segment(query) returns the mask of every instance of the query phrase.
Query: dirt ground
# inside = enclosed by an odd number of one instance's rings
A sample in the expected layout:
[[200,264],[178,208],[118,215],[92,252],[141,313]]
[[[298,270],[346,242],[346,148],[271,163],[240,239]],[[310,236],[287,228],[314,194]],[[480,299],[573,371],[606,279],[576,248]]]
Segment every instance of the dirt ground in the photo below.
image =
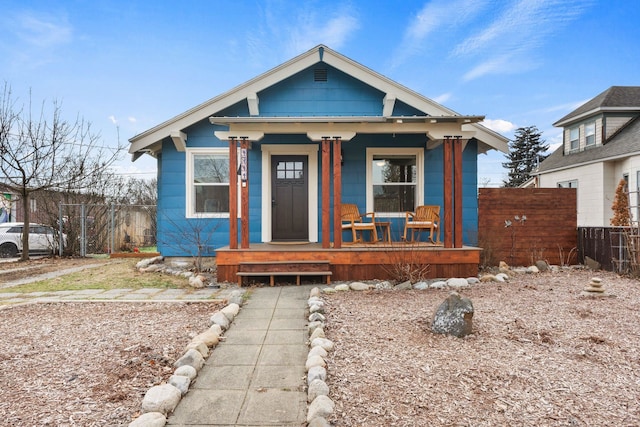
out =
[[0,426],[126,426],[139,412],[143,396],[150,387],[166,382],[174,370],[172,364],[184,353],[184,349],[190,338],[208,328],[210,315],[222,306],[216,303],[101,303],[34,304],[0,309],[0,376],[2,383],[0,390]]
[[[330,396],[336,403],[336,411],[331,420],[336,426],[485,426],[508,425],[537,426],[640,426],[640,304],[639,281],[608,273],[573,270],[567,272],[517,276],[506,284],[481,284],[459,292],[474,301],[474,334],[462,339],[433,334],[429,328],[433,314],[450,290],[349,292],[326,296],[327,334],[337,347],[328,357]],[[0,415],[0,426],[126,426],[138,413],[143,394],[152,386],[167,380],[190,337],[207,328],[209,316],[219,307],[214,303],[168,305],[159,303],[71,303],[28,305],[0,310]],[[605,289],[615,297],[592,299],[579,296],[592,277],[602,277]],[[32,262],[34,268],[52,269],[47,261]],[[87,260],[67,260],[68,265]]]
[[[570,271],[518,276],[505,284],[481,284],[459,292],[472,300],[474,307],[473,334],[461,339],[431,333],[430,326],[435,310],[449,294],[449,290],[349,292],[326,296],[327,337],[335,342],[335,349],[328,358],[328,382],[331,397],[337,404],[331,422],[342,426],[640,426],[640,291],[638,281],[602,272]],[[614,297],[596,299],[580,297],[580,293],[595,275],[602,277],[604,286]]]

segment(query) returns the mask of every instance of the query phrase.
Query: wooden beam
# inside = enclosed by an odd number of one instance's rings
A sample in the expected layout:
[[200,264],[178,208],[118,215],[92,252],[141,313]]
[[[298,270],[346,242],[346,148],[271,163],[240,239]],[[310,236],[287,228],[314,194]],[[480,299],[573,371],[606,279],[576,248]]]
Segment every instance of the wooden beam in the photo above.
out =
[[321,207],[322,239],[322,248],[330,248],[330,175],[331,171],[330,148],[330,142],[329,138],[324,138],[321,143],[322,149],[322,192],[321,197],[322,203]]
[[462,248],[463,244],[463,197],[462,193],[463,187],[463,170],[462,151],[463,143],[460,137],[456,136],[453,143],[454,173],[454,248]]
[[248,158],[249,142],[247,138],[242,138],[241,141],[241,249],[249,249],[249,165]]
[[186,144],[187,136],[184,132],[177,130],[175,130],[171,132],[170,136],[172,140],[177,151],[182,152],[186,151]]
[[452,140],[450,136],[444,138],[443,154],[444,188],[444,244],[445,248],[453,248],[453,218],[452,214],[453,206],[452,169]]
[[341,164],[342,160],[341,139],[342,138],[338,137],[333,140],[333,187],[334,197],[333,201],[334,207],[333,206],[334,220],[334,248],[338,249],[341,248],[342,242],[342,231],[341,208],[341,189],[342,185],[341,180]]
[[237,189],[237,143],[235,138],[230,138],[229,141],[229,215],[229,243],[230,249],[237,249],[238,245],[237,202],[238,198]]

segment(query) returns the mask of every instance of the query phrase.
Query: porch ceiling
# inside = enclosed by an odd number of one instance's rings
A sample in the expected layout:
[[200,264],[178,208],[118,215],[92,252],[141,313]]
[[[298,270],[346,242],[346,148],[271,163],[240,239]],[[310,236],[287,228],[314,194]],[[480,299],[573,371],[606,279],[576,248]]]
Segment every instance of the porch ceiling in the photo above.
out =
[[414,123],[434,124],[451,123],[462,124],[477,123],[483,121],[485,117],[476,115],[470,116],[457,116],[391,116],[387,117],[381,116],[288,116],[284,117],[280,116],[276,117],[262,116],[241,117],[211,116],[209,119],[212,124],[223,125],[261,123],[265,124],[278,123],[322,123],[326,124],[337,123],[353,123],[357,124],[366,123],[389,123],[393,124]]

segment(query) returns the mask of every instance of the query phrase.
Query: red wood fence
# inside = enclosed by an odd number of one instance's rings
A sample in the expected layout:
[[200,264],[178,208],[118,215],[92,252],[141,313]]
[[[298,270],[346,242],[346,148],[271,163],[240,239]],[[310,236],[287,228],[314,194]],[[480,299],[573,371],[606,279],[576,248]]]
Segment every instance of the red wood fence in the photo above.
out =
[[481,264],[489,266],[497,265],[502,260],[512,266],[530,265],[539,260],[546,260],[551,264],[574,264],[577,258],[577,190],[569,188],[480,188],[479,193],[479,220],[478,243],[483,249]]

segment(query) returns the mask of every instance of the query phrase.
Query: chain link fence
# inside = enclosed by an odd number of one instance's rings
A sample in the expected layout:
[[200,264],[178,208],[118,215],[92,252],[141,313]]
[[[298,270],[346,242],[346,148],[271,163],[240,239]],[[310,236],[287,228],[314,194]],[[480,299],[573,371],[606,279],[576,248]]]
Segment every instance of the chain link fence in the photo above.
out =
[[123,252],[156,251],[156,213],[157,209],[156,205],[87,204],[60,204],[58,216],[59,231],[66,235],[66,246],[61,254],[85,256],[99,254],[111,254]]

